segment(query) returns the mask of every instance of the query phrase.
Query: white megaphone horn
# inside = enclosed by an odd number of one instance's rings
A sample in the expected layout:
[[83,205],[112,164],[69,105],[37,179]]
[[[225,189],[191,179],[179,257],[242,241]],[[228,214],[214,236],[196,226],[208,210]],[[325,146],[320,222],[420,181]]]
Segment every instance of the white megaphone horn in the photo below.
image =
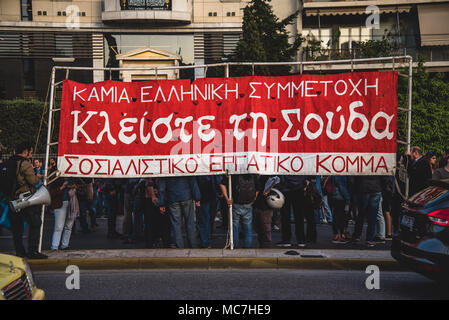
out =
[[21,211],[21,210],[31,206],[40,205],[51,205],[51,198],[50,194],[48,190],[45,186],[41,186],[34,194],[29,195],[28,196],[29,192],[20,194],[19,199],[9,202],[9,207],[12,211],[16,213]]

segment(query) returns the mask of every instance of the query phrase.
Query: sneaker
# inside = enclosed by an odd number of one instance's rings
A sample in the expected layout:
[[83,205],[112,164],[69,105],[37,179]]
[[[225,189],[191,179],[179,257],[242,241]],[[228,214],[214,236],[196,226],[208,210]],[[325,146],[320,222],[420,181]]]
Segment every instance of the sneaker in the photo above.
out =
[[305,243],[301,242],[300,241],[297,245],[298,248],[304,248],[306,246]]
[[288,241],[280,241],[282,242],[278,242],[276,245],[276,246],[281,247],[290,247],[293,245]]
[[392,239],[392,235],[386,235],[385,241],[386,240],[387,241],[391,241]]
[[376,244],[376,242],[374,241],[367,241],[366,245],[369,247],[374,247]]
[[356,244],[360,244],[361,242],[359,238],[353,238],[351,241],[351,243]]
[[48,259],[48,256],[44,254],[40,253],[36,251],[36,252],[29,253],[28,256],[29,259],[34,259],[32,260],[37,259],[35,260],[40,259]]
[[332,243],[339,243],[340,239],[341,238],[337,235],[335,235],[332,241]]
[[274,225],[272,229],[272,230],[276,232],[281,230],[280,229],[277,225]]
[[385,238],[375,237],[374,239],[374,243],[375,242],[379,244],[384,244],[386,243]]

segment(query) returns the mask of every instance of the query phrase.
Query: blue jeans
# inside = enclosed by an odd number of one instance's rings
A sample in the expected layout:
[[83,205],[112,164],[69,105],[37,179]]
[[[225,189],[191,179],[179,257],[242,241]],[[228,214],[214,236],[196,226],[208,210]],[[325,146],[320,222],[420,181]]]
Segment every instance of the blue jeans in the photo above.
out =
[[143,198],[135,198],[134,202],[133,211],[133,217],[132,238],[136,241],[138,237],[142,235],[143,229],[143,220],[145,213],[145,199]]
[[376,222],[376,237],[378,237],[384,239],[385,237],[385,220],[383,215],[382,202],[382,197],[381,197],[377,215]]
[[368,193],[362,194],[358,196],[358,203],[359,207],[358,214],[355,227],[354,238],[360,239],[362,233],[365,216],[367,219],[368,225],[367,230],[366,241],[373,241],[375,234],[377,217],[380,205],[380,202],[382,195],[381,191],[377,193]]
[[[328,196],[323,196],[322,201],[323,199],[323,206],[325,213],[327,222],[330,223],[331,223],[333,222],[333,218],[332,214],[328,201]],[[321,219],[322,221],[322,216]]]
[[54,233],[53,231],[51,250],[58,250],[60,245],[62,249],[63,248],[68,248],[73,224],[75,220],[74,218],[70,219],[69,216],[69,201],[63,201],[62,207],[54,210],[55,222]]
[[232,207],[233,227],[233,237],[234,247],[237,248],[239,247],[239,231],[240,221],[242,224],[242,228],[244,235],[244,241],[243,248],[253,248],[252,229],[252,205],[250,204],[243,205],[234,203]]
[[206,202],[202,201],[199,209],[198,222],[198,228],[201,246],[201,247],[205,248],[209,247],[210,243],[211,223],[211,210],[213,206],[211,201]]
[[184,248],[184,244],[182,232],[182,222],[184,217],[186,231],[187,235],[187,239],[191,248],[197,248],[197,242],[195,209],[194,200],[187,200],[185,201],[175,202],[168,205],[170,216],[170,220],[172,225],[175,242],[177,248]]

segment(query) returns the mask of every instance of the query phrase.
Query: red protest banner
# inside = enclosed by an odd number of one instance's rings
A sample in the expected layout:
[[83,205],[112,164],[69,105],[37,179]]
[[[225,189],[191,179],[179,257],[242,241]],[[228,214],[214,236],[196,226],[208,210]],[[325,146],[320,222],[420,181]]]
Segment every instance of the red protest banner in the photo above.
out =
[[188,80],[159,80],[130,83],[111,81],[86,84],[65,80],[63,87],[59,144],[59,168],[65,176],[116,177],[161,176],[196,174],[243,173],[280,174],[344,174],[349,175],[372,174],[391,174],[395,165],[397,114],[397,72],[356,72],[331,75],[302,75],[275,77],[208,78],[196,80],[192,83]]

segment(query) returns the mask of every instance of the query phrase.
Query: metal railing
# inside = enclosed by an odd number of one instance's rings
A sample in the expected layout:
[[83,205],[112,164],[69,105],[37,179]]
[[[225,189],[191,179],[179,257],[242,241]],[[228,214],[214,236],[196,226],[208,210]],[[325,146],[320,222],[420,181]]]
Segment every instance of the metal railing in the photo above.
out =
[[[376,62],[390,65],[390,68],[394,70],[401,64],[405,67],[408,67],[408,73],[399,73],[399,75],[408,78],[408,83],[407,106],[399,107],[398,110],[406,112],[407,127],[405,141],[398,140],[398,144],[404,144],[409,152],[410,148],[411,138],[412,95],[413,57],[402,55],[400,56],[394,56],[374,58],[318,61],[275,62],[235,62],[214,64],[202,65],[176,66],[156,67],[113,68],[103,67],[74,67],[56,66],[52,67],[48,119],[46,156],[44,166],[45,166],[44,185],[48,185],[48,165],[50,154],[50,147],[58,143],[52,141],[52,126],[54,113],[61,110],[55,106],[55,87],[61,85],[62,81],[56,82],[56,71],[65,71],[65,78],[68,79],[70,71],[74,70],[97,71],[95,70],[110,71],[153,70],[157,80],[158,70],[183,69],[193,69],[200,68],[205,70],[205,74],[207,74],[207,68],[218,67],[225,67],[225,77],[229,77],[230,73],[230,67],[235,66],[248,66],[252,68],[252,74],[255,75],[255,66],[277,66],[286,65],[299,67],[299,72],[303,75],[304,67],[316,65],[323,66],[337,64],[351,64],[351,71],[364,68],[359,64]],[[231,249],[234,249],[232,230],[232,208],[230,208],[229,217],[229,245]],[[42,246],[43,222],[41,226],[39,247],[38,251],[41,252]],[[42,206],[41,218],[44,222],[45,206]],[[406,184],[406,196],[408,196],[408,178]],[[229,186],[231,188],[231,175],[228,176]],[[230,188],[229,193],[233,192]]]
[[[357,59],[366,58],[362,50],[358,48],[346,49],[314,48],[312,47],[302,48],[302,61],[309,61],[331,60],[350,59]],[[401,47],[389,50],[388,56],[403,56],[408,55],[412,57],[415,61],[419,60],[419,57],[423,57],[426,62],[449,61],[449,47],[423,47],[419,48],[415,47]]]

